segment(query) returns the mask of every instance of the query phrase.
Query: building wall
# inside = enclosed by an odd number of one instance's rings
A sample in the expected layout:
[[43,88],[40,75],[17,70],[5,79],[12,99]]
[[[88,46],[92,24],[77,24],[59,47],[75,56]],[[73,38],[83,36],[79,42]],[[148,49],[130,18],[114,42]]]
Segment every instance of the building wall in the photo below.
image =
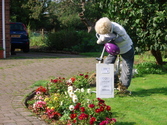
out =
[[[9,57],[11,55],[10,50],[10,19],[9,21],[10,17],[10,0],[4,0],[5,2],[5,34],[6,48],[5,49],[6,53],[6,57]],[[0,47],[3,47],[3,41],[2,38],[3,40],[2,35],[3,31],[2,26],[2,0],[0,0]]]

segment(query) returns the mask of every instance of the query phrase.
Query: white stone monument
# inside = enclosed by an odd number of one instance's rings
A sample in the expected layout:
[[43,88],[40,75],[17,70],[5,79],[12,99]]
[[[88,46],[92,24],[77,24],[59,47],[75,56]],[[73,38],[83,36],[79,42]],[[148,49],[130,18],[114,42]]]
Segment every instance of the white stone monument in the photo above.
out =
[[97,63],[96,66],[96,98],[114,98],[114,64],[107,64]]

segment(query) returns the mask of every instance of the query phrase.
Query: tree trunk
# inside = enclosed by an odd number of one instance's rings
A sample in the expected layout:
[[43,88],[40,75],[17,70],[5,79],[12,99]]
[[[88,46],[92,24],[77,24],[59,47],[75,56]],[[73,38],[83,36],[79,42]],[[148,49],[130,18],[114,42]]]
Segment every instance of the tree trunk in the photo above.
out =
[[80,4],[80,8],[83,10],[79,13],[79,16],[81,20],[86,26],[88,30],[88,33],[92,32],[94,29],[94,27],[95,23],[89,20],[84,16],[85,8],[85,1],[84,1]]
[[160,50],[156,50],[152,49],[151,52],[154,57],[155,57],[157,65],[158,64],[159,65],[163,65],[162,55],[161,54]]

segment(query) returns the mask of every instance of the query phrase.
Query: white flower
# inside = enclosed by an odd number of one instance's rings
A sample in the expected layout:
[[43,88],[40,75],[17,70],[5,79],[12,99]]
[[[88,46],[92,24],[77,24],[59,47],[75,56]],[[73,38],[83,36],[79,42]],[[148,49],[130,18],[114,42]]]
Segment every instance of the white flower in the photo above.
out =
[[68,88],[68,93],[69,93],[73,92],[73,88],[74,87],[70,86]]
[[87,89],[87,93],[91,93],[91,89]]
[[69,108],[70,111],[73,111],[74,110],[74,106],[72,105],[70,105]]
[[84,88],[81,88],[81,92],[84,92]]
[[87,99],[87,103],[90,104],[91,102],[91,100],[89,99]]
[[78,98],[76,94],[73,94],[73,95],[72,99],[74,103],[77,103],[78,102]]
[[77,95],[75,94],[73,94],[73,98],[77,98]]
[[73,97],[72,99],[75,104],[76,102],[77,104],[78,100],[77,96],[73,96]]
[[68,89],[69,90],[73,90],[73,86],[69,86]]
[[74,93],[72,92],[70,92],[69,95],[71,98],[73,97]]

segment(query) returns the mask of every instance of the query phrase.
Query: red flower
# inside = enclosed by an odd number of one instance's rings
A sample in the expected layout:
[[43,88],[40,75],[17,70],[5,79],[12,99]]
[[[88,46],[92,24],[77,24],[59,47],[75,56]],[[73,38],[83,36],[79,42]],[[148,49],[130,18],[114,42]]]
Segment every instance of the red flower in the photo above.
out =
[[111,107],[110,106],[106,106],[106,110],[109,111],[111,110]]
[[80,111],[83,112],[85,112],[85,108],[84,107],[80,107]]
[[70,118],[73,119],[77,117],[77,114],[73,113],[75,114],[70,114]]
[[73,83],[74,83],[76,79],[72,77],[73,78],[70,78],[72,82]]
[[102,106],[100,106],[101,113],[102,112],[104,111],[104,107]]
[[85,74],[80,74],[78,75],[83,76]]
[[80,108],[81,103],[77,103],[75,107],[73,108],[77,110]]
[[73,120],[73,123],[77,123],[77,120]]
[[94,108],[96,106],[93,104],[89,104],[89,108]]
[[105,101],[99,98],[97,98],[100,104],[105,102]]
[[88,79],[88,75],[85,75],[85,78]]
[[35,92],[41,91],[39,92],[44,92],[45,93],[47,91],[46,88],[45,88],[41,86],[35,90],[37,91]]
[[83,113],[81,113],[78,117],[79,120],[83,120],[88,119],[89,116],[87,114]]
[[96,118],[95,117],[91,117],[89,123],[91,125],[93,125],[96,120]]
[[95,109],[96,114],[97,113],[100,113],[102,111],[99,109]]
[[59,80],[57,79],[53,79],[55,80],[51,79],[51,82],[54,83],[58,83]]

